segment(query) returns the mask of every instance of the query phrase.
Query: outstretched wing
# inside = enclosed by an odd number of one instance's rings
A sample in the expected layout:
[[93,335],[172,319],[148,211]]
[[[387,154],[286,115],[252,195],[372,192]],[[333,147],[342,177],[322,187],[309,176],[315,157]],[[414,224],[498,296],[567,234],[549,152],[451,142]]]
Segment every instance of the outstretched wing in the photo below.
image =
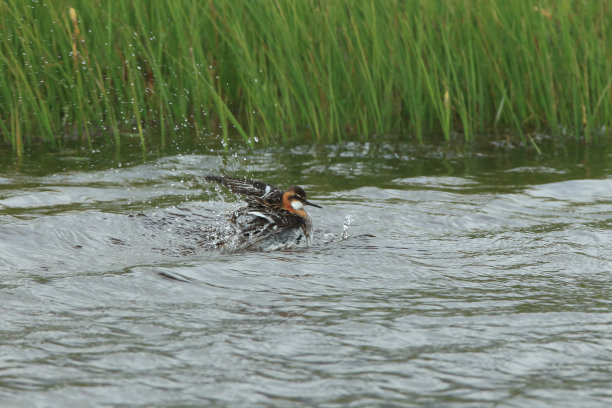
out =
[[245,195],[261,197],[273,191],[280,191],[277,187],[262,182],[223,176],[208,175],[204,177],[206,180],[216,182],[229,188],[233,193]]

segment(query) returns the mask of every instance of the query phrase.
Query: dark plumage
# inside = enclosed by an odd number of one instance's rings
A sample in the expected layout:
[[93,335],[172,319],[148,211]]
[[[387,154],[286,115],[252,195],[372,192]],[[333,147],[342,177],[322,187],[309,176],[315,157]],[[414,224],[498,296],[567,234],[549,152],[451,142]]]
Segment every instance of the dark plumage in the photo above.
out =
[[239,249],[263,249],[269,246],[290,246],[301,243],[305,240],[310,241],[312,226],[310,218],[303,208],[306,205],[321,207],[306,200],[306,191],[297,185],[283,191],[272,185],[257,181],[228,177],[209,175],[204,178],[228,187],[232,192],[246,196],[245,200],[247,205],[233,212],[229,220],[239,229],[236,238]]

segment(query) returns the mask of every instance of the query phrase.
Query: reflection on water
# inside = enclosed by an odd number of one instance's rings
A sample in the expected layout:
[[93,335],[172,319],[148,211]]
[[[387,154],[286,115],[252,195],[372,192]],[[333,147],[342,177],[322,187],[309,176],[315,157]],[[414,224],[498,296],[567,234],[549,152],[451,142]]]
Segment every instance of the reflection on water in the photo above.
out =
[[[3,313],[0,334],[0,400],[3,406],[383,406],[609,406],[612,401],[611,275],[612,271],[612,156],[605,147],[591,152],[566,150],[532,158],[523,151],[481,151],[469,154],[403,145],[348,144],[342,147],[297,147],[279,150],[267,149],[244,155],[210,153],[168,156],[141,162],[92,166],[93,157],[74,162],[57,156],[46,169],[5,167],[0,176],[0,299]],[[313,246],[293,251],[230,253],[209,248],[210,234],[223,233],[226,213],[242,204],[202,181],[203,174],[220,172],[265,180],[282,187],[300,183],[323,208],[310,212],[315,226]]]

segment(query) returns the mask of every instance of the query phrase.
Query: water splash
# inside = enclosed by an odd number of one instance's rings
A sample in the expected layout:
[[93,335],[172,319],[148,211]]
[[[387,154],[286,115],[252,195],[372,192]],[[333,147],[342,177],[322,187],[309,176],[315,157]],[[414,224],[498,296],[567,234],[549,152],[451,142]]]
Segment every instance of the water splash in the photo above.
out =
[[329,244],[335,242],[339,242],[347,239],[352,236],[349,233],[349,228],[351,224],[355,221],[355,217],[352,215],[346,215],[342,227],[342,231],[339,236],[334,233],[328,232],[323,232],[322,240],[323,244]]
[[345,220],[343,224],[343,230],[340,236],[341,241],[349,238],[350,236],[348,229],[349,231],[349,226],[355,221],[355,217],[353,215],[349,215],[345,217]]

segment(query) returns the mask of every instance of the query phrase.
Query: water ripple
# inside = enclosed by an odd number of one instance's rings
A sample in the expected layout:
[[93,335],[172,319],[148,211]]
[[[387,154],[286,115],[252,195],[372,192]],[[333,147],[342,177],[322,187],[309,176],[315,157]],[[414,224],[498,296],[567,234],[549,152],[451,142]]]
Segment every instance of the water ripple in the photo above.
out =
[[[611,295],[609,277],[612,270],[612,184],[608,173],[596,178],[576,179],[574,168],[553,164],[531,167],[515,162],[484,175],[444,174],[408,174],[404,163],[384,147],[378,163],[371,163],[372,146],[354,145],[319,158],[313,148],[294,148],[292,159],[306,158],[304,167],[291,167],[324,209],[311,212],[315,226],[313,246],[291,251],[227,253],[206,246],[212,232],[224,229],[224,213],[241,205],[202,183],[202,176],[221,166],[238,166],[213,156],[173,156],[136,166],[97,171],[67,172],[27,178],[10,173],[0,181],[6,188],[0,195],[0,299],[4,312],[0,325],[0,400],[7,406],[316,406],[334,407],[405,406],[569,406],[606,407],[612,400],[609,386],[612,376]],[[248,159],[249,171],[264,173],[285,159],[271,151]],[[516,181],[537,175],[554,178],[539,184]],[[373,168],[381,171],[379,182],[369,178]],[[315,176],[324,170],[330,172],[319,183]],[[412,150],[401,153],[412,164]],[[506,177],[503,186],[493,181]]]

